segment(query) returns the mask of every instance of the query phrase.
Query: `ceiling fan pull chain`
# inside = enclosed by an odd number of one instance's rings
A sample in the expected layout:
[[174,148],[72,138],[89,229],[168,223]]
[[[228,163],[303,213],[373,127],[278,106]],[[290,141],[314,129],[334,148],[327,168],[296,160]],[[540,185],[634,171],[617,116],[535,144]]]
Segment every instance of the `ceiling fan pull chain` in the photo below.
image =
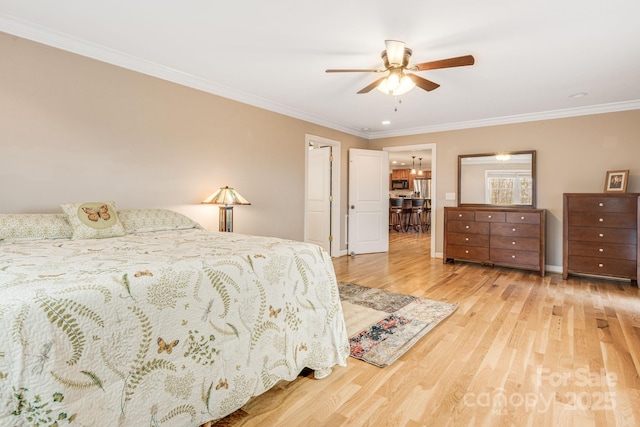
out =
[[[402,104],[402,100],[399,96],[397,97],[396,98],[398,102],[398,104]],[[397,112],[398,111],[398,107],[397,105],[394,109],[394,112]]]

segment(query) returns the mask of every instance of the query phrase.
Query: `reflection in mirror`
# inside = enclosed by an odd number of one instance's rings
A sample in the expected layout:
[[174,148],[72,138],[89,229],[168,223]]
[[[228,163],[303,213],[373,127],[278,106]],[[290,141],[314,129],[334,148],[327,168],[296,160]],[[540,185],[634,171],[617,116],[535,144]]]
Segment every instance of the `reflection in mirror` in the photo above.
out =
[[535,208],[536,200],[535,151],[522,151],[468,155],[459,155],[458,176],[458,198],[460,206],[493,206],[521,208]]

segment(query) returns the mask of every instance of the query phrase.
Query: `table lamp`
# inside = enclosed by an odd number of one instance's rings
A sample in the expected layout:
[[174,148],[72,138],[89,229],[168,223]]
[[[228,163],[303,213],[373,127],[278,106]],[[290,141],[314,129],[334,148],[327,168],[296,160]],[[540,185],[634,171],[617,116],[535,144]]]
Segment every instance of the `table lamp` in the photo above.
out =
[[225,186],[215,192],[206,199],[201,202],[203,204],[216,204],[220,205],[219,218],[219,231],[224,232],[233,232],[233,205],[249,205],[251,204],[236,191],[232,188]]

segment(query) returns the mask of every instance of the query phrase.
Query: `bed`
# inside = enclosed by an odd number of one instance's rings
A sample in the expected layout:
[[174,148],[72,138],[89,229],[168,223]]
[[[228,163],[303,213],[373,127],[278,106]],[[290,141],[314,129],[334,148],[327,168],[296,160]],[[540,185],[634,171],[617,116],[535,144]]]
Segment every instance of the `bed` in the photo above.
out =
[[[346,366],[349,346],[333,268],[328,254],[315,245],[281,239],[208,231],[181,214],[161,209],[115,211],[114,205],[100,203],[85,208],[87,204],[64,205],[62,214],[0,215],[0,425],[161,426],[198,426],[231,413],[281,380],[292,381],[305,367],[314,370],[316,378],[326,377],[336,365]],[[84,221],[100,225],[88,233],[75,223],[78,216]],[[114,220],[117,227],[103,225]]]

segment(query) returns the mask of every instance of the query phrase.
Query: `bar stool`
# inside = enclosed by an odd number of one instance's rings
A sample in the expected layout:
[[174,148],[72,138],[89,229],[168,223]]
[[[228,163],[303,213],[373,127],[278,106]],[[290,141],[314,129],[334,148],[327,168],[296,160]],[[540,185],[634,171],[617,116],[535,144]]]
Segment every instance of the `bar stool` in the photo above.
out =
[[403,227],[404,231],[408,231],[409,226],[411,218],[412,208],[412,199],[408,198],[404,198],[402,201],[402,217]]
[[414,198],[412,201],[412,208],[411,213],[410,222],[413,227],[415,231],[420,231],[422,228],[422,218],[425,199],[419,198],[420,199]]
[[424,232],[429,231],[431,223],[431,200],[429,199],[425,199],[425,206],[423,210],[423,216],[422,231]]
[[402,222],[402,200],[399,198],[390,198],[389,215],[389,227],[394,229],[397,231],[403,231]]

